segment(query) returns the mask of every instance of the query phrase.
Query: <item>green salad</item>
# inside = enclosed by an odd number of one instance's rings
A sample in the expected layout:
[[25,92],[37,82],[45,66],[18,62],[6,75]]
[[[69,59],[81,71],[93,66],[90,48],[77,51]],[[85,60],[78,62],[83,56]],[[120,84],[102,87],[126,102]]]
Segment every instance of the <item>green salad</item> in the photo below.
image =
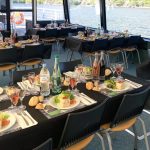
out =
[[111,79],[112,80],[107,80],[104,82],[107,87],[112,89],[116,89],[116,84],[115,80]]
[[67,91],[62,91],[61,94],[60,94],[56,96],[55,95],[54,101],[56,104],[60,103],[61,100],[64,99],[74,100],[74,96],[71,92]]

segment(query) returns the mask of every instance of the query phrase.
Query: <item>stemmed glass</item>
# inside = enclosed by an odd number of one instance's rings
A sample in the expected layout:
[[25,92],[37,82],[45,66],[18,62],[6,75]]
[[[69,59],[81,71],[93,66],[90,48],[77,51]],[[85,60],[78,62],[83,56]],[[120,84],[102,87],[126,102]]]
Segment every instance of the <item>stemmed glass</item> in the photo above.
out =
[[69,76],[65,76],[65,82],[66,86],[68,86],[67,92],[68,91],[70,91],[69,87],[70,83],[70,77]]
[[117,79],[123,79],[122,75],[121,77],[121,73],[122,73],[124,68],[124,64],[122,63],[117,63],[115,67],[115,70],[118,76]]
[[74,75],[70,77],[70,85],[73,93],[73,90],[76,86],[76,81],[77,83],[75,76]]
[[21,105],[19,107],[20,109],[25,110],[26,108],[25,104],[24,106],[23,104],[23,100],[26,95],[26,91],[24,90],[20,90],[20,93],[19,93]]
[[9,108],[12,109],[16,109],[17,107],[17,105],[19,101],[19,97],[20,89],[17,88],[13,86],[11,86],[6,89],[6,93],[10,99],[10,100],[12,104]]
[[115,79],[116,78],[114,74],[115,74],[116,70],[116,65],[117,64],[113,63],[111,65],[110,63],[110,68],[113,74],[112,80],[113,79]]

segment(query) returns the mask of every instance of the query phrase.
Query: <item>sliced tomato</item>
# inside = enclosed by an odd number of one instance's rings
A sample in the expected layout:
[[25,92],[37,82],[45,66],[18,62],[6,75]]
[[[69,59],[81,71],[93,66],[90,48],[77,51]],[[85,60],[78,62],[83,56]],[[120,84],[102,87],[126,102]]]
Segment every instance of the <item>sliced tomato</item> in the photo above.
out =
[[10,122],[11,121],[7,119],[3,119],[2,122],[2,126],[7,126]]
[[70,105],[72,105],[76,103],[76,100],[74,99],[72,100],[70,100]]

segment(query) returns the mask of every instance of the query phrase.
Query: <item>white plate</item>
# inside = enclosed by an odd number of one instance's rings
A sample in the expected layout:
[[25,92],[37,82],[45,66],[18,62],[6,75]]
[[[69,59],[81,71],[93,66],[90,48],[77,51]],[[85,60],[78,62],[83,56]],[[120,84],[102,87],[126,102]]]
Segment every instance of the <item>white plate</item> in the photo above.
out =
[[106,87],[105,88],[112,91],[117,92],[122,92],[127,90],[131,88],[130,84],[126,82],[124,84],[124,89],[118,90],[120,89],[116,89],[108,88],[105,84]]
[[0,94],[4,93],[3,92],[3,88],[0,87]]
[[78,97],[76,95],[75,97],[76,103],[72,105],[71,105],[68,107],[63,108],[65,107],[58,107],[58,106],[54,101],[55,96],[51,98],[50,99],[48,103],[48,104],[54,108],[65,110],[71,109],[77,107],[80,103],[80,101]]
[[16,118],[13,114],[7,113],[9,116],[8,120],[10,120],[10,122],[7,126],[3,127],[0,129],[0,133],[9,129],[13,126],[14,126],[14,125],[16,122]]

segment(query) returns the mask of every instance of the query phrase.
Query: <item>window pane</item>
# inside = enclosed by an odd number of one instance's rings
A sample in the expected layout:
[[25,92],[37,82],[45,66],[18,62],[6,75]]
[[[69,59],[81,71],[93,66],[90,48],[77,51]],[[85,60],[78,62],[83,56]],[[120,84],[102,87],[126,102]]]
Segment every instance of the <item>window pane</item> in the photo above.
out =
[[64,20],[64,13],[63,4],[63,0],[48,0],[50,1],[44,0],[37,0],[37,20]]
[[0,0],[0,10],[6,10],[6,0]]
[[20,9],[18,10],[25,9],[32,9],[32,0],[10,0],[10,3],[11,9]]
[[25,34],[26,32],[26,21],[28,20],[32,20],[32,12],[11,12],[11,27],[16,29],[18,35],[21,36]]
[[139,1],[135,1],[131,0],[131,1],[122,0],[118,1],[112,0],[108,0],[106,1],[107,11],[107,26],[108,30],[121,31],[128,30],[130,34],[131,33],[137,35],[141,35],[144,37],[150,37],[150,0],[149,1],[143,0]]
[[4,30],[8,27],[7,26],[6,13],[0,13],[0,30]]
[[100,9],[99,0],[90,0],[86,1],[80,0],[67,0],[69,1],[70,15],[70,19],[71,23],[84,25],[85,26],[93,27],[97,27],[100,22]]

